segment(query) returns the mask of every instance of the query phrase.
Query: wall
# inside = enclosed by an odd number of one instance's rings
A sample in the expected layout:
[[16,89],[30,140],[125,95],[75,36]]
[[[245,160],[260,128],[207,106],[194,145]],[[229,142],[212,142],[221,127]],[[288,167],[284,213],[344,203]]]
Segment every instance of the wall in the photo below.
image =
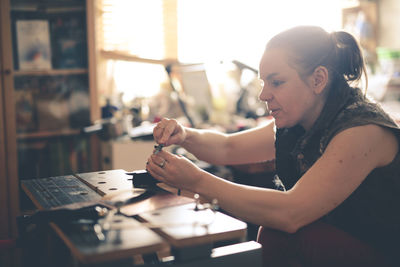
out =
[[379,15],[379,35],[378,46],[383,47],[391,48],[400,49],[400,36],[399,32],[400,22],[400,0],[381,0],[377,2],[379,7],[378,9]]

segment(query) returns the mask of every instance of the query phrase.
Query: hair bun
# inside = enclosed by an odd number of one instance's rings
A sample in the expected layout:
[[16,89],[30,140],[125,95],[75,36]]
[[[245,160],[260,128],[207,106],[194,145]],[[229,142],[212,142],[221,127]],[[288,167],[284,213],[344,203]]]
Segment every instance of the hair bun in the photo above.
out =
[[344,31],[338,31],[330,33],[330,34],[335,50],[336,71],[344,77],[348,81],[357,81],[361,79],[364,68],[364,62],[361,49],[356,39],[350,34]]

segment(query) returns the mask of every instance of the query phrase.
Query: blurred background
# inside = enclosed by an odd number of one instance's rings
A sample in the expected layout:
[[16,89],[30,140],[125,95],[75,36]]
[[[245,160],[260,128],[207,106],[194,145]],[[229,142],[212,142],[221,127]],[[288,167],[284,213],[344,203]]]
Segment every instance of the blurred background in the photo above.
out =
[[[236,132],[262,124],[270,120],[265,104],[259,101],[258,64],[266,43],[276,33],[297,25],[318,25],[328,31],[345,30],[353,34],[360,42],[366,59],[369,76],[368,94],[382,105],[396,120],[400,122],[400,37],[398,33],[400,24],[400,2],[396,0],[324,0],[217,0],[85,0],[2,0],[0,6],[1,31],[0,58],[1,71],[0,82],[0,239],[16,236],[15,216],[33,207],[18,187],[21,180],[113,169],[137,170],[143,169],[148,156],[153,151],[152,127],[164,117],[174,118],[191,127],[215,129],[226,132]],[[171,146],[170,151],[186,155],[201,167],[233,181],[268,187],[274,172],[274,162],[255,163],[243,166],[211,166],[196,159],[181,148]]]

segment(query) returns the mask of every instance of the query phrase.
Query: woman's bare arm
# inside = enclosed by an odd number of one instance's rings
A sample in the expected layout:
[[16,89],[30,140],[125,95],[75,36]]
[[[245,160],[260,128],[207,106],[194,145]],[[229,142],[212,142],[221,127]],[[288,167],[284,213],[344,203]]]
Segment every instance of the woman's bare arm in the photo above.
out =
[[375,125],[367,125],[349,129],[340,133],[331,141],[322,157],[312,166],[293,188],[285,192],[234,184],[204,172],[200,173],[198,179],[193,190],[210,199],[217,198],[224,209],[246,220],[262,225],[289,232],[293,232],[326,214],[336,207],[348,197],[374,168],[389,164],[396,155],[398,148],[398,143],[393,134],[388,130]]
[[186,129],[187,134],[185,140],[181,145],[198,158],[213,164],[223,165],[227,165],[251,163],[272,160],[275,156],[275,146],[274,148],[275,136],[273,120],[269,124],[248,130],[232,134],[225,134],[218,132],[206,130]]
[[268,124],[244,131],[232,134],[227,134],[220,132],[209,130],[202,130],[184,127],[175,120],[164,118],[153,130],[155,141],[166,146],[176,144],[182,146],[198,158],[213,164],[222,165],[251,163],[272,160],[275,155],[275,143],[274,121],[269,121]]

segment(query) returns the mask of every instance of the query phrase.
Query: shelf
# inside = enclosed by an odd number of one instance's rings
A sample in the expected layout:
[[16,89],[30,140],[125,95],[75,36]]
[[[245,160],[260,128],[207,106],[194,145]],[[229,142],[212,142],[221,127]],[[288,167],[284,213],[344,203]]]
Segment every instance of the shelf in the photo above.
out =
[[154,64],[166,65],[174,63],[178,63],[176,59],[157,59],[143,58],[130,54],[126,52],[119,52],[102,50],[100,52],[102,56],[106,59],[110,59],[127,61]]
[[43,131],[28,133],[18,133],[17,135],[17,139],[20,140],[35,139],[39,139],[53,137],[69,136],[76,135],[80,134],[82,132],[78,129],[63,129],[65,130],[51,131]]
[[89,70],[85,69],[54,69],[52,70],[33,70],[29,71],[23,70],[15,70],[14,72],[14,76],[36,75],[40,76],[45,75],[51,76],[60,75],[82,74],[87,74]]
[[12,11],[19,11],[42,12],[50,13],[55,12],[63,12],[76,11],[85,10],[85,2],[80,0],[60,0],[56,1],[50,0],[42,0],[38,1],[26,0],[13,0],[10,7]]

